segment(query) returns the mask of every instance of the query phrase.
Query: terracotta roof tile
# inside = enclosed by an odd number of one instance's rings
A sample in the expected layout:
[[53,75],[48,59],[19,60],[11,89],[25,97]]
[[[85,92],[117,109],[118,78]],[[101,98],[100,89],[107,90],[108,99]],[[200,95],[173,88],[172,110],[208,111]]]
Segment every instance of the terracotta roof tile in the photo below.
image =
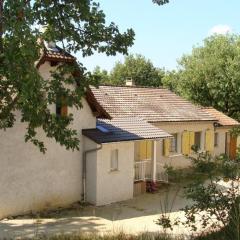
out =
[[165,122],[194,121],[212,121],[216,120],[215,118],[205,111],[204,111],[199,107],[168,90],[163,88],[151,88],[137,87],[115,86],[99,86],[99,88],[89,87],[96,101],[112,118],[119,117],[139,117],[149,122]]
[[171,135],[164,131],[141,119],[137,118],[115,118],[111,120],[101,119],[97,119],[97,126],[101,128],[91,129],[85,129],[82,131],[83,135],[89,138],[97,143],[106,143],[113,142],[130,141],[146,139],[158,139],[162,138],[173,137]]
[[49,49],[45,48],[44,50],[44,54],[46,58],[54,59],[62,61],[66,60],[69,61],[75,61],[75,57],[74,57],[70,54],[66,52],[62,49],[57,46],[56,45],[56,49],[55,50],[51,49]]
[[219,124],[222,126],[230,126],[239,125],[239,122],[235,120],[230,117],[229,117],[223,113],[211,107],[207,107],[202,109],[204,110],[204,111],[210,114],[217,119]]
[[48,47],[46,42],[44,40],[43,42],[43,47],[40,59],[36,62],[36,67],[39,68],[41,64],[42,64],[46,61],[61,62],[69,62],[71,63],[76,61],[76,58],[67,52],[65,51],[61,48],[57,46],[53,47]]

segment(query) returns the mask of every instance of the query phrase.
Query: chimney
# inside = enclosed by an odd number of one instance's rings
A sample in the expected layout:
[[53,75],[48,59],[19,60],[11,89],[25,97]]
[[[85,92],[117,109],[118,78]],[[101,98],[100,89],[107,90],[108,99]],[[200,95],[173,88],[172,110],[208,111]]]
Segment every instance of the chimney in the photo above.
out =
[[127,78],[125,84],[127,86],[135,86],[134,80],[131,78]]
[[59,52],[59,49],[57,47],[56,42],[52,41],[46,42],[47,41],[43,41],[45,42],[45,46],[47,49],[55,52]]
[[51,41],[46,44],[48,44],[48,48],[56,48],[56,43],[53,41]]

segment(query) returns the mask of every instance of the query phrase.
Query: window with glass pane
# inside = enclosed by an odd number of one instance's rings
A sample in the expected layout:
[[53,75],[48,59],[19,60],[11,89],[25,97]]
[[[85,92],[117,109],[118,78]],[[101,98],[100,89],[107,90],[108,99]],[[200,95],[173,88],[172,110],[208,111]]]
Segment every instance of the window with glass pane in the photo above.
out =
[[115,149],[111,151],[111,167],[110,165],[111,171],[115,171],[118,170],[118,149]]
[[197,150],[201,149],[201,132],[195,132],[194,143],[194,145],[199,149]]
[[172,153],[176,153],[177,151],[177,135],[178,137],[177,133],[171,135],[174,137],[170,139],[170,147],[169,151]]
[[59,97],[58,95],[56,102],[56,115],[60,117],[60,116],[65,117],[68,115],[68,107],[65,102],[64,97]]
[[218,133],[216,131],[214,134],[214,145],[215,147],[218,146]]

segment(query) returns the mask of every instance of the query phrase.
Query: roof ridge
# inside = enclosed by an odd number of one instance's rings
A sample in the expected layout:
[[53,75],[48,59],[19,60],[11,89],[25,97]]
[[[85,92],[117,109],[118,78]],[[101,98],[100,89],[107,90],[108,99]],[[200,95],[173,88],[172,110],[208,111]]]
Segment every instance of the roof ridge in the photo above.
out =
[[103,84],[98,87],[90,86],[90,91],[102,108],[113,118],[118,116],[129,117],[138,117],[140,116],[149,122],[170,122],[175,121],[179,122],[190,121],[217,121],[217,119],[203,109],[201,105],[190,101],[170,90],[162,87],[134,86],[124,86]]
[[208,107],[202,106],[200,105],[202,109],[213,109],[218,111],[220,111],[215,108],[211,106],[206,106]]
[[103,86],[116,87],[132,88],[141,88],[156,89],[165,89],[172,92],[172,91],[167,88],[163,86],[156,87],[154,86],[142,86],[138,85],[130,86],[122,85],[106,84],[100,84],[99,87]]

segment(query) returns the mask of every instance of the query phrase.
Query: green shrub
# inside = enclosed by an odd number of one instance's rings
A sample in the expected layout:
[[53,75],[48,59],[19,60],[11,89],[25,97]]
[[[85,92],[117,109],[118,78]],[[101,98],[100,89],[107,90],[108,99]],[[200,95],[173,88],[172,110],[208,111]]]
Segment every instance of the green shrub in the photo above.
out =
[[169,235],[165,234],[155,234],[146,232],[139,235],[131,235],[122,233],[116,234],[109,234],[102,236],[103,235],[93,234],[66,234],[51,236],[40,236],[34,239],[41,240],[184,240],[184,238],[180,236],[178,237],[173,237]]

